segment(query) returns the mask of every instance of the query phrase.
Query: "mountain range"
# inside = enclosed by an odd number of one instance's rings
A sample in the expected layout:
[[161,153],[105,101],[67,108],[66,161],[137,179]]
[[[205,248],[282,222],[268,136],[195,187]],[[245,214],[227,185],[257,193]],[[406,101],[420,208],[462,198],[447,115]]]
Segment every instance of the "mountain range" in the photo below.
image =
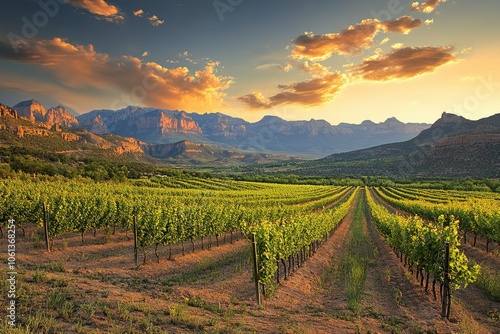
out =
[[219,113],[201,114],[151,108],[128,107],[117,111],[105,110],[96,110],[78,117],[80,124],[94,133],[110,133],[136,138],[149,143],[171,143],[183,140],[200,143],[217,144],[243,151],[272,153],[311,157],[323,157],[329,154],[363,148],[379,144],[410,139],[431,125],[425,124],[403,124],[393,117],[378,125],[368,120],[358,125],[342,123],[335,127],[323,120],[295,121],[287,121],[275,116],[266,116],[259,121],[254,123]]
[[14,147],[68,155],[81,159],[90,158],[104,160],[136,161],[158,165],[172,164],[183,165],[195,165],[206,164],[221,166],[262,163],[296,159],[291,156],[257,152],[244,152],[218,144],[197,143],[184,140],[172,143],[162,144],[149,143],[130,137],[126,137],[112,134],[107,131],[98,135],[81,126],[79,122],[63,106],[47,109],[35,101],[25,101],[15,106],[16,109],[0,104],[0,147]]
[[430,126],[429,124],[411,123],[405,124],[392,117],[381,123],[367,121],[357,124],[342,123],[336,126],[323,120],[295,121],[287,121],[275,116],[266,116],[259,121],[254,123],[219,113],[210,113],[200,114],[181,111],[130,106],[119,110],[97,110],[75,117],[61,106],[47,109],[35,100],[19,102],[12,108],[18,111],[20,117],[25,117],[29,120],[47,122],[69,128],[82,127],[97,135],[112,134],[134,138],[141,141],[154,144],[171,144],[185,140],[195,143],[201,143],[219,146],[227,149],[261,153],[280,154],[317,158],[326,156],[333,153],[344,152],[380,144],[407,140],[414,137]]
[[445,112],[430,128],[423,131],[416,137],[407,141],[382,145],[360,150],[331,155],[324,158],[298,165],[291,172],[295,174],[312,175],[357,175],[401,177],[479,177],[500,178],[500,113],[476,121],[472,121],[456,115]]
[[60,105],[56,107],[53,107],[48,109],[41,104],[35,100],[29,100],[27,101],[23,101],[17,104],[13,107],[18,113],[19,117],[23,117],[27,118],[30,122],[35,122],[35,121],[48,123],[52,125],[56,124],[62,126],[69,128],[73,127],[77,127],[79,124],[78,120],[68,111],[67,111],[65,107]]
[[[334,126],[323,120],[297,121],[287,121],[274,116],[267,116],[257,122],[253,123],[219,113],[201,114],[152,108],[130,107],[119,110],[97,110],[75,117],[62,106],[47,109],[35,100],[21,102],[11,108],[0,104],[0,145],[12,145],[74,155],[81,157],[102,157],[126,159],[157,164],[220,166],[259,164],[286,160],[284,164],[278,163],[276,168],[265,166],[265,172],[307,175],[378,175],[398,177],[440,177],[444,176],[461,177],[500,177],[500,113],[474,122],[456,115],[445,113],[433,125],[421,124],[404,124],[393,118],[377,124],[367,120],[358,125],[344,123]],[[299,162],[305,157],[319,157],[323,158]]]

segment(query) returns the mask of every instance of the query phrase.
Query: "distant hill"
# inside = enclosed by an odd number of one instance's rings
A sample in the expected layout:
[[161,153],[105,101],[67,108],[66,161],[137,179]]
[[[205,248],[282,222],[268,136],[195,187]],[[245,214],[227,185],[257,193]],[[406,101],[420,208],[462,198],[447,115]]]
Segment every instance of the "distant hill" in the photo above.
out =
[[52,107],[48,109],[37,101],[32,99],[30,100],[20,102],[13,107],[18,113],[19,117],[23,117],[32,122],[42,122],[54,125],[62,126],[67,128],[78,127],[80,122],[63,106]]
[[254,152],[249,152],[203,143],[195,143],[184,140],[179,142],[171,144],[148,144],[144,149],[145,153],[153,157],[166,162],[175,163],[180,163],[188,165],[210,165],[225,166],[234,165],[260,164],[285,160],[289,161],[294,160],[298,160],[291,156]]
[[[334,127],[324,120],[296,121],[286,121],[276,116],[267,116],[258,122],[252,123],[219,113],[200,114],[151,108],[129,107],[117,111],[109,110],[96,110],[76,118],[62,106],[47,109],[35,100],[21,102],[12,108],[0,104],[0,146],[17,146],[67,154],[81,158],[96,157],[113,160],[120,159],[157,164],[164,164],[216,166],[236,166],[283,161],[287,162],[277,164],[276,172],[309,175],[373,175],[399,177],[500,177],[500,113],[474,122],[456,115],[445,113],[431,126],[424,124],[404,124],[393,118],[377,124],[367,120],[358,125],[342,123]],[[333,154],[318,160],[298,163],[296,157],[319,155],[327,151],[370,146],[374,147]],[[400,137],[413,139],[375,146],[380,142],[395,140]]]
[[[97,158],[101,160],[140,162],[159,165],[207,165],[220,166],[262,163],[292,159],[290,156],[248,152],[225,148],[219,145],[214,145],[184,141],[168,144],[152,144],[133,138],[111,134],[105,130],[103,134],[97,135],[82,127],[77,127],[74,122],[65,123],[66,120],[71,120],[60,107],[52,108],[48,110],[40,108],[35,104],[29,102],[27,110],[21,109],[23,116],[19,117],[17,111],[0,103],[0,147],[18,147],[41,150],[47,152],[60,153],[79,158]],[[36,118],[49,121],[36,121]]]
[[15,110],[9,107],[2,104],[0,104],[0,116],[9,116],[16,119],[18,118],[18,112]]
[[300,166],[292,172],[302,174],[325,175],[353,174],[360,175],[373,175],[399,177],[487,177],[496,178],[500,177],[500,114],[496,114],[490,117],[474,121],[469,120],[453,114],[443,113],[442,117],[433,124],[430,128],[423,131],[413,139],[397,143],[382,145],[366,149],[332,155]]
[[344,123],[334,126],[323,120],[295,121],[287,121],[275,116],[266,116],[258,122],[251,123],[244,120],[219,113],[211,113],[201,114],[152,108],[130,107],[119,110],[97,110],[78,116],[80,125],[97,134],[111,133],[127,137],[132,137],[146,142],[160,144],[172,143],[186,140],[191,142],[223,145],[227,148],[262,153],[283,154],[307,157],[323,157],[336,152],[343,152],[393,142],[409,140],[431,125],[413,123],[405,124],[393,118],[377,124],[370,121],[366,121],[358,125]]
[[33,99],[20,102],[13,107],[20,117],[32,122],[40,122],[69,129],[84,128],[97,135],[113,134],[125,137],[129,137],[152,144],[171,144],[183,141],[213,145],[230,150],[236,150],[261,154],[282,154],[310,158],[324,157],[333,153],[345,152],[381,144],[407,140],[416,136],[431,125],[416,123],[403,123],[394,118],[390,118],[381,123],[365,121],[360,124],[352,124],[342,123],[335,126],[323,120],[295,121],[287,121],[275,116],[266,116],[259,121],[254,123],[219,113],[189,113],[182,111],[130,106],[119,110],[94,110],[76,117],[64,106],[47,108],[37,101]]

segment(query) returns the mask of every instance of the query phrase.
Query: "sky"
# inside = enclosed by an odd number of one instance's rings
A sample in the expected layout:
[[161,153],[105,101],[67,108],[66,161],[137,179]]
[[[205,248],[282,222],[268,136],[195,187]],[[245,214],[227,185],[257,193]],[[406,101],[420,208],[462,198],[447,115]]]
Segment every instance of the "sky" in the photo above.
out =
[[425,0],[420,2],[400,0],[368,0],[346,1],[324,0],[162,0],[1,0],[0,8],[0,103],[12,106],[20,101],[34,98],[49,108],[61,104],[80,114],[96,109],[120,109],[129,105],[134,105],[202,113],[220,112],[254,122],[266,115],[275,115],[287,120],[324,119],[331,123],[358,123],[368,119],[379,123],[392,116],[404,122],[435,122],[445,110],[473,120],[500,113],[500,27],[497,16],[500,11],[500,0]]

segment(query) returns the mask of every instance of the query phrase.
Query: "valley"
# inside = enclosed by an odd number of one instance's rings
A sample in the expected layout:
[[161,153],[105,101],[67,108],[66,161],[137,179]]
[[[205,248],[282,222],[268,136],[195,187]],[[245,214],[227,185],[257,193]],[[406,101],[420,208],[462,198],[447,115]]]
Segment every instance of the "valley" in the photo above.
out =
[[163,334],[167,333],[254,334],[500,334],[500,86],[499,1],[397,1],[387,0],[245,1],[3,0],[0,4],[0,334]]
[[[44,247],[43,228],[24,219],[18,218],[16,243],[18,276],[17,291],[19,325],[36,333],[82,332],[105,333],[140,332],[151,333],[170,332],[248,333],[259,332],[286,333],[351,333],[355,332],[404,333],[426,332],[445,333],[496,333],[498,329],[498,291],[479,282],[453,292],[450,320],[441,317],[441,303],[422,287],[419,279],[408,268],[374,221],[372,207],[367,198],[373,189],[319,186],[276,185],[217,180],[191,179],[190,185],[173,178],[169,186],[155,189],[121,185],[92,190],[91,185],[80,184],[81,193],[66,194],[58,209],[53,203],[58,197],[49,198],[50,253]],[[260,220],[253,209],[246,212],[244,206],[258,200],[266,214],[288,221],[282,227],[295,223],[290,218],[319,220],[322,215],[335,216],[342,205],[347,209],[329,223],[332,230],[327,237],[316,237],[311,245],[301,247],[302,234],[293,232],[278,245],[294,248],[290,256],[283,254],[285,267],[280,263],[267,281],[266,250],[274,252],[268,243],[258,244],[262,305],[257,305],[252,267],[250,231],[263,225],[247,225],[247,222]],[[498,244],[491,244],[487,253],[481,240],[472,247],[471,235],[459,248],[473,261],[495,268],[499,265]],[[8,193],[3,196],[2,215],[19,205],[28,209],[38,195],[36,191],[26,189],[26,193]],[[137,268],[134,263],[134,248],[131,213],[137,215],[139,247]],[[85,208],[76,203],[99,210],[72,225],[66,218]],[[486,193],[429,191],[434,196],[463,196],[478,198]],[[67,186],[45,182],[39,191],[54,195]],[[208,194],[212,195],[201,211],[195,203]],[[177,205],[171,205],[170,193],[185,198]],[[287,207],[284,211],[272,206],[277,198]],[[41,211],[37,204],[29,214],[39,217]],[[169,220],[170,210],[178,210],[179,218]],[[204,222],[204,229],[191,229],[197,221]],[[2,182],[8,192],[17,183]],[[158,223],[168,226],[164,232],[153,227]],[[229,204],[235,196],[241,197],[240,203]],[[164,199],[154,206],[154,195]],[[257,240],[268,238],[257,231]],[[2,331],[11,332],[4,322]],[[412,188],[397,188],[407,193]],[[155,220],[155,214],[167,218]],[[491,200],[499,195],[487,195]],[[185,228],[170,228],[187,224]]]

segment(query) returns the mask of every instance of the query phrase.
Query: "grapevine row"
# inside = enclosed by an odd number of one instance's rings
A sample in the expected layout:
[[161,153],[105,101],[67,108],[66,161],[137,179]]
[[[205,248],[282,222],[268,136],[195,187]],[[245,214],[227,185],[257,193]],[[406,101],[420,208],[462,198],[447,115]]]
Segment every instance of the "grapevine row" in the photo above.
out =
[[437,224],[425,222],[417,216],[406,218],[398,214],[392,214],[383,206],[375,202],[370,191],[366,191],[367,199],[373,221],[388,243],[408,262],[410,267],[417,265],[417,271],[421,276],[422,284],[424,279],[424,270],[426,275],[426,288],[427,290],[430,274],[433,278],[433,291],[435,297],[435,283],[442,283],[444,275],[443,268],[443,249],[445,241],[449,243],[450,255],[450,274],[452,291],[465,286],[475,280],[479,272],[479,266],[468,260],[466,256],[459,248],[458,221],[451,216],[448,222],[444,215],[440,215]]
[[303,252],[308,253],[311,249],[315,247],[315,243],[325,239],[332,230],[337,226],[347,213],[352,203],[358,192],[357,188],[348,198],[340,204],[330,209],[319,212],[283,217],[280,219],[267,219],[257,224],[248,226],[247,232],[255,234],[257,242],[259,270],[259,283],[265,286],[273,286],[278,269],[278,262],[288,259],[294,255]]
[[464,232],[465,240],[468,232],[487,238],[487,249],[490,242],[495,242],[500,243],[500,212],[497,200],[491,199],[481,199],[477,198],[466,201],[451,201],[447,203],[439,204],[429,202],[425,200],[403,198],[401,195],[394,195],[393,189],[381,188],[376,190],[380,197],[392,205],[400,209],[420,216],[431,221],[437,222],[440,216],[444,214],[447,217],[453,217],[460,221],[460,229]]
[[11,218],[15,218],[21,228],[24,223],[31,222],[41,224],[44,203],[47,209],[49,221],[49,233],[52,240],[65,232],[79,232],[84,243],[84,234],[90,229],[106,228],[115,230],[117,226],[130,230],[133,216],[137,220],[139,246],[145,251],[147,247],[164,245],[169,247],[177,243],[191,242],[194,249],[194,240],[201,239],[203,248],[204,238],[209,237],[209,246],[214,236],[217,243],[220,236],[226,233],[240,231],[251,223],[269,220],[274,221],[288,219],[319,208],[343,196],[349,188],[337,187],[260,185],[261,189],[232,191],[209,191],[148,188],[111,184],[97,184],[78,181],[49,183],[11,180],[3,180],[0,184],[0,219],[4,222]]

